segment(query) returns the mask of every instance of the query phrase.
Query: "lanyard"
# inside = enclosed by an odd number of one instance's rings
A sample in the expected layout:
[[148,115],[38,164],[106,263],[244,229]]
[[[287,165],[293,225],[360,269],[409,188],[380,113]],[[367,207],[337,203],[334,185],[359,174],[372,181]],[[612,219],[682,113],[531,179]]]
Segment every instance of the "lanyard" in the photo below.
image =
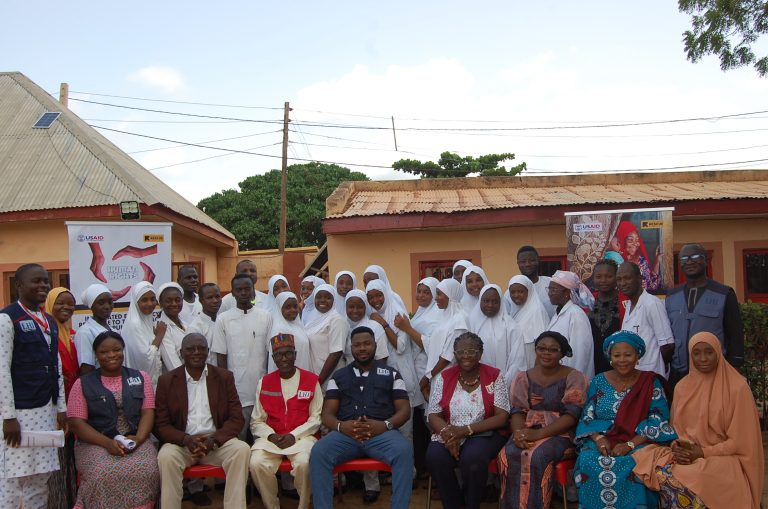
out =
[[24,304],[19,301],[19,304],[22,308],[40,327],[44,333],[50,336],[50,325],[44,314],[42,319],[37,316],[37,312],[33,312],[28,309]]

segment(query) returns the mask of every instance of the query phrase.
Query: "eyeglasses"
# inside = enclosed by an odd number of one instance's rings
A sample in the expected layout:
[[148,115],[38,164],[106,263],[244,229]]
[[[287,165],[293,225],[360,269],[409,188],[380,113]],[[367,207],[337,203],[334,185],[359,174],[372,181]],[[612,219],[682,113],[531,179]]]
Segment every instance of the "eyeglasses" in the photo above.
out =
[[535,346],[535,351],[539,353],[545,353],[556,354],[561,352],[560,348],[549,348],[541,346],[537,346],[536,348]]
[[207,352],[209,350],[207,346],[189,346],[183,348],[183,351],[187,353],[199,353],[197,352],[203,353]]
[[296,350],[289,350],[281,352],[279,351],[272,353],[273,358],[277,359],[278,358],[291,358],[295,356],[296,354]]
[[707,257],[706,256],[705,254],[697,253],[699,254],[695,254],[686,256],[681,256],[679,257],[679,261],[681,264],[690,261],[696,261],[703,260]]
[[464,350],[454,350],[454,354],[457,356],[464,357],[471,357],[476,356],[479,352],[480,354],[481,350],[473,349],[466,349]]

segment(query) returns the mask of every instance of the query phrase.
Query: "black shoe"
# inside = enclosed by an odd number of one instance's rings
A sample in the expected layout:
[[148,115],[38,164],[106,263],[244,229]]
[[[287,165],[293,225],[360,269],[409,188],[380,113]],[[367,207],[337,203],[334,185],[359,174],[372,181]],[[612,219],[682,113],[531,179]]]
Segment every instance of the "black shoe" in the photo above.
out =
[[367,504],[371,504],[377,501],[379,497],[381,491],[365,490],[363,496],[363,503]]
[[199,506],[208,506],[212,505],[212,501],[210,497],[204,492],[201,491],[190,494],[189,499],[194,505]]
[[288,498],[295,500],[299,500],[300,499],[300,495],[299,495],[297,490],[295,489],[289,489],[287,490],[283,490],[283,495]]

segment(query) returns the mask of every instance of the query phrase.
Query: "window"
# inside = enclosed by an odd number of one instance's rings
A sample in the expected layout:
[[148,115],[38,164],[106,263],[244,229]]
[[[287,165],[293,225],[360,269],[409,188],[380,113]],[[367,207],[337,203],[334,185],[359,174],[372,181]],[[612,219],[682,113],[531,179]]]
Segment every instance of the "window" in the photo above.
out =
[[182,262],[172,262],[171,275],[172,281],[178,281],[178,271],[180,267],[189,265],[194,266],[197,270],[198,275],[201,286],[205,280],[204,275],[203,266],[203,262],[199,261],[184,261]]
[[458,259],[456,260],[435,260],[419,261],[419,280],[428,277],[434,277],[439,280],[450,278],[453,276],[452,269],[454,264]]
[[[680,272],[679,261],[679,251],[674,253],[673,263],[674,277],[675,285],[679,285],[684,283],[685,281],[684,275]],[[708,278],[712,278],[713,271],[712,270],[712,266],[713,250],[706,250],[707,262],[707,268],[706,273]]]
[[[58,287],[70,288],[69,281],[69,270],[49,270],[48,272],[51,288]],[[4,274],[4,279],[6,291],[6,303],[10,303],[15,302],[18,298],[15,282],[14,272],[8,272]]]
[[746,293],[746,299],[755,302],[768,303],[768,249],[755,249],[753,250],[744,250],[743,255],[744,277]]
[[567,260],[566,256],[540,256],[539,275],[551,277],[557,270],[567,270]]

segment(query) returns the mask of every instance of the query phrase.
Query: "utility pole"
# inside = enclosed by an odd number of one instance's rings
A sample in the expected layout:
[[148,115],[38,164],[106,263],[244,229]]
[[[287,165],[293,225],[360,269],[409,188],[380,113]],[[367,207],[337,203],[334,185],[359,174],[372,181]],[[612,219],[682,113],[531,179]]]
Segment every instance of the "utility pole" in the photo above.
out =
[[279,252],[282,256],[285,250],[287,223],[287,169],[288,137],[289,113],[290,111],[289,102],[284,102],[284,119],[283,132],[282,155],[281,184],[281,193],[280,202],[281,206],[280,217],[279,244]]
[[64,107],[68,107],[68,103],[69,87],[68,83],[61,83],[60,86],[60,97],[59,101]]

